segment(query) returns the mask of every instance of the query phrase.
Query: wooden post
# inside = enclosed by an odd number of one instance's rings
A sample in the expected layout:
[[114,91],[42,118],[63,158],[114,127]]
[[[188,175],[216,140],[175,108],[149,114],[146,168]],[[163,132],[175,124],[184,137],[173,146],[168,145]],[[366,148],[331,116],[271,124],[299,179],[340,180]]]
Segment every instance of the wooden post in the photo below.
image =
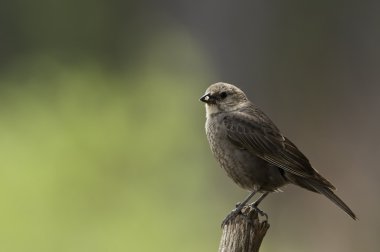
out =
[[262,241],[266,233],[270,226],[267,220],[261,221],[259,219],[257,211],[250,207],[245,207],[242,211],[242,215],[238,215],[235,219],[233,219],[227,224],[223,227],[223,231],[219,247],[219,252],[258,252]]

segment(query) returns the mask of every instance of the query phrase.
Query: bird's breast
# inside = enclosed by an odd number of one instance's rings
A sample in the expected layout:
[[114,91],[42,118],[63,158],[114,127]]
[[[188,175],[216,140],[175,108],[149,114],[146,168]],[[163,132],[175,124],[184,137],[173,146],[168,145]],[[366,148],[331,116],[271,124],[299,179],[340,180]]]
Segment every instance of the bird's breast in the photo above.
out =
[[260,189],[267,191],[274,191],[285,183],[277,167],[275,167],[245,149],[239,147],[232,143],[228,137],[226,129],[221,118],[208,118],[206,122],[206,134],[212,153],[219,164],[226,172],[229,177],[232,178],[234,182],[243,188],[247,190]]

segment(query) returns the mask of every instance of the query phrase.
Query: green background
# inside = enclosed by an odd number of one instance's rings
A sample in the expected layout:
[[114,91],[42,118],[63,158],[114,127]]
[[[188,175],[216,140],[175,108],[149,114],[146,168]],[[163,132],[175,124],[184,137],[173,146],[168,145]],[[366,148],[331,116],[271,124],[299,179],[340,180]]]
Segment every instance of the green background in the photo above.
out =
[[208,85],[218,81],[230,82],[239,86],[270,115],[282,131],[304,151],[314,166],[338,188],[337,192],[358,215],[359,221],[355,222],[325,198],[292,186],[284,187],[284,193],[271,195],[262,203],[262,209],[269,214],[271,226],[262,246],[262,251],[377,251],[380,228],[378,191],[379,126],[380,34],[378,12],[379,4],[367,2],[356,3],[285,1],[260,2],[208,1],[193,3],[185,1],[20,1],[0,2],[0,251],[92,251],[216,251],[221,234],[220,222],[247,193],[232,183],[212,158],[204,133],[205,108],[198,100]]

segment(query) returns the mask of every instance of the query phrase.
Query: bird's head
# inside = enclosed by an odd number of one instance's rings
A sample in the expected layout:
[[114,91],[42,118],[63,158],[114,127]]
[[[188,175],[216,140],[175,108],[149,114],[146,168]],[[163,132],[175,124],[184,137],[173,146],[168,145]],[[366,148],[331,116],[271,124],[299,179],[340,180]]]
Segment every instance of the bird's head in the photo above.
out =
[[204,95],[199,99],[206,104],[206,112],[208,116],[215,113],[232,111],[241,108],[248,100],[244,92],[235,86],[227,83],[218,82],[208,87]]

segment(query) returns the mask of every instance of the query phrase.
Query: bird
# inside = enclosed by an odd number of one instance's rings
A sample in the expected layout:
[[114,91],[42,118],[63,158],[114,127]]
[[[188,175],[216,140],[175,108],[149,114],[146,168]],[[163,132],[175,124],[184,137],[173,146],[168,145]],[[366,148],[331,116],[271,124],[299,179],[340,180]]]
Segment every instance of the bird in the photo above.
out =
[[324,195],[355,220],[357,219],[355,213],[334,193],[335,187],[316,170],[312,166],[306,156],[286,137],[282,133],[267,115],[256,105],[250,101],[242,90],[231,84],[219,82],[209,86],[200,100],[205,103],[206,113],[206,121],[205,126],[206,134],[211,151],[219,165],[236,184],[251,193],[240,203],[236,203],[236,207],[222,222],[223,227],[235,217],[240,214],[242,210],[256,193],[261,193],[260,197],[254,202],[248,205],[268,219],[268,215],[257,206],[271,192],[280,191],[282,187],[288,184],[294,184],[310,191]]

